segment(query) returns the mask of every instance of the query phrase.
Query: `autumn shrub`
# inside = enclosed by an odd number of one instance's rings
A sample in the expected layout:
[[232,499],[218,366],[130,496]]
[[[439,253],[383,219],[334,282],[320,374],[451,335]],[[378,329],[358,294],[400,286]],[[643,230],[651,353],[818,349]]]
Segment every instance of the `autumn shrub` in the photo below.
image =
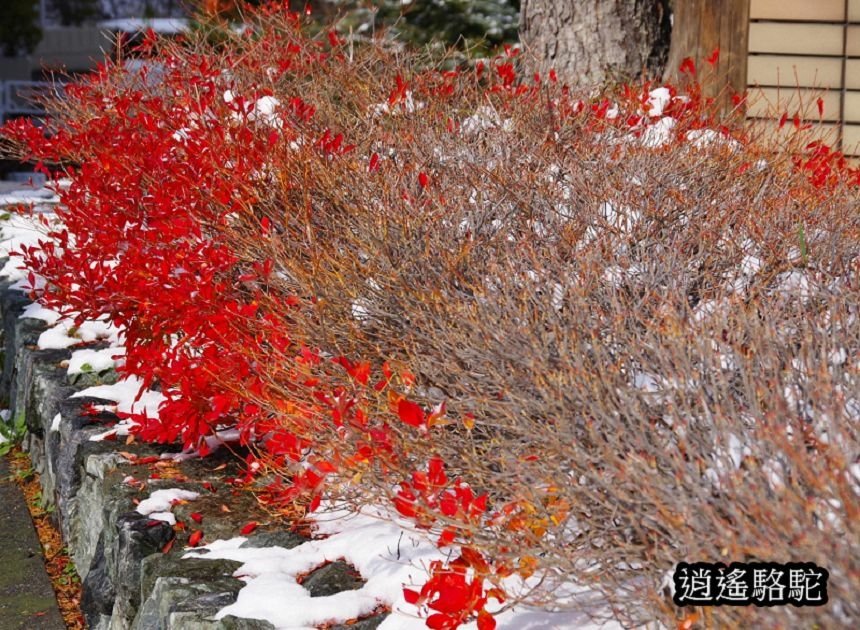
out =
[[[631,623],[700,619],[705,625],[842,626],[858,616],[858,480],[860,219],[856,172],[824,144],[808,142],[803,118],[783,119],[784,146],[774,147],[742,125],[743,95],[726,111],[691,82],[685,89],[644,83],[576,93],[549,76],[528,75],[517,51],[458,70],[429,70],[427,60],[385,47],[303,35],[298,18],[269,6],[239,31],[167,42],[148,35],[141,47],[153,59],[137,71],[110,63],[55,104],[49,134],[24,122],[7,125],[3,134],[21,157],[40,160],[72,178],[49,240],[23,253],[24,262],[49,282],[39,299],[80,319],[106,317],[126,330],[126,371],[167,396],[158,418],[134,417],[140,438],[204,448],[206,435],[237,427],[251,454],[248,473],[266,474],[264,497],[274,507],[299,500],[315,510],[324,492],[356,506],[385,502],[456,553],[450,563],[433,565],[425,587],[406,590],[407,600],[427,608],[429,626],[449,629],[471,619],[492,628],[488,599],[557,606],[568,581],[590,587],[607,605],[595,611]],[[682,561],[812,561],[830,570],[830,605],[820,608],[729,608],[677,611],[665,586],[675,564]],[[593,602],[567,598],[564,604],[592,608]],[[511,588],[513,574],[525,580],[521,589]]]

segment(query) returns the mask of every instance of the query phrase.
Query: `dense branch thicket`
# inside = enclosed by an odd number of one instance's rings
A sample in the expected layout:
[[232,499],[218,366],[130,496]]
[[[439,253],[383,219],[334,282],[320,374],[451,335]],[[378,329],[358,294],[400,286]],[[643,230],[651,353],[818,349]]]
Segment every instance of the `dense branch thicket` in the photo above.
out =
[[[830,570],[830,604],[820,608],[717,608],[702,612],[702,624],[768,627],[849,625],[858,618],[860,347],[860,217],[856,173],[822,143],[808,143],[802,116],[785,126],[780,147],[750,135],[735,118],[720,119],[694,86],[687,94],[646,84],[613,87],[600,94],[577,94],[548,77],[522,75],[516,53],[458,71],[427,70],[426,59],[337,39],[308,40],[292,17],[265,11],[247,31],[173,42],[146,39],[144,49],[156,55],[144,71],[112,66],[53,106],[52,136],[20,123],[5,130],[24,156],[54,161],[72,178],[51,244],[24,257],[49,283],[41,299],[89,318],[104,313],[129,330],[127,370],[161,386],[168,399],[159,419],[138,418],[141,438],[194,444],[218,429],[237,426],[271,481],[265,495],[272,501],[318,500],[322,490],[358,505],[390,499],[397,510],[461,552],[449,567],[432,567],[431,587],[411,596],[434,611],[432,627],[452,627],[474,616],[489,625],[485,603],[515,573],[535,588],[506,595],[551,607],[559,602],[554,590],[571,580],[596,589],[625,623],[694,618],[672,606],[665,578],[678,561],[813,561]],[[463,596],[453,613],[440,600]]]

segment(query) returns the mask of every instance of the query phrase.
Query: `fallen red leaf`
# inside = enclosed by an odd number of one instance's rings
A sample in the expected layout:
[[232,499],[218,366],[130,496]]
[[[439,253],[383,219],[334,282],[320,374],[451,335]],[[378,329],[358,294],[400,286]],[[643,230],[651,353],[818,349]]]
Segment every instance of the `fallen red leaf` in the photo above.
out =
[[188,546],[193,547],[197,547],[200,543],[203,538],[204,534],[202,530],[195,530],[190,536],[188,542]]

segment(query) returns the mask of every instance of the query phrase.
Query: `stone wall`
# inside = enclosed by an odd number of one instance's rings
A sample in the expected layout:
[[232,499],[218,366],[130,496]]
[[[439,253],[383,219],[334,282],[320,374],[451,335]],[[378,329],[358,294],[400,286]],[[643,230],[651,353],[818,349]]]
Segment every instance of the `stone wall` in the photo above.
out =
[[[23,444],[41,478],[43,501],[51,507],[83,585],[82,608],[89,627],[95,630],[196,630],[273,628],[267,621],[227,617],[214,622],[214,614],[235,600],[244,583],[232,576],[239,564],[226,560],[182,559],[187,533],[137,512],[134,504],[160,488],[183,488],[200,493],[199,501],[173,508],[177,520],[189,522],[188,513],[228,504],[243,524],[259,508],[251,492],[238,491],[224,480],[240,473],[236,459],[228,453],[170,464],[157,476],[135,460],[176,449],[112,441],[90,441],[93,436],[105,431],[104,423],[116,420],[110,413],[86,411],[87,404],[110,401],[69,396],[85,387],[113,382],[117,377],[113,371],[69,377],[63,363],[71,356],[71,350],[38,350],[37,339],[46,326],[41,320],[19,317],[29,299],[0,281],[1,353],[0,396],[15,418],[25,418],[28,432]],[[333,563],[310,575],[303,584],[324,594],[358,587],[348,565]],[[243,545],[293,547],[306,539],[274,524],[258,529]],[[233,537],[241,524],[224,517],[207,521],[206,540]],[[356,629],[376,627],[382,619],[381,615],[348,627]]]

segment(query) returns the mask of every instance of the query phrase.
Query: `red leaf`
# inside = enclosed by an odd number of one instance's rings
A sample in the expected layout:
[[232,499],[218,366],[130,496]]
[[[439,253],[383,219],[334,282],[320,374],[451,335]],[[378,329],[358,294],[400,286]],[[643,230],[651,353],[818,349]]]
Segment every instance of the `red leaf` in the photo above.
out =
[[173,546],[175,542],[176,538],[175,537],[168,541],[161,549],[161,553],[165,554],[169,553]]
[[428,175],[424,172],[420,172],[418,176],[419,184],[421,188],[425,188],[429,185],[430,179]]
[[819,114],[819,117],[823,117],[824,109],[824,102],[823,100],[820,96],[816,101]]
[[679,67],[679,71],[683,74],[688,74],[695,77],[696,71],[695,63],[692,58],[688,57],[683,59],[683,60]]
[[368,172],[374,172],[378,170],[380,166],[381,160],[377,153],[373,153],[370,158],[368,168]]
[[447,477],[444,468],[445,468],[443,460],[439,456],[435,456],[429,461],[428,470],[428,475],[430,483],[437,487],[447,485]]
[[199,524],[202,523],[203,517],[199,512],[194,512],[189,515],[192,520]]
[[405,601],[410,604],[417,605],[421,599],[420,593],[409,589],[404,588],[403,593]]
[[418,405],[410,401],[403,399],[401,399],[398,404],[397,412],[400,419],[405,423],[411,426],[418,427],[424,425],[425,414],[422,408]]
[[460,549],[461,558],[467,565],[475,569],[478,574],[484,574],[489,573],[489,566],[481,552],[473,548],[464,546]]
[[496,627],[496,622],[493,616],[488,613],[484,608],[478,612],[477,622],[477,626],[478,630],[494,630]]
[[188,546],[193,547],[197,547],[200,543],[204,535],[203,530],[195,530],[190,536],[188,542]]
[[347,370],[351,377],[359,383],[363,385],[367,385],[370,376],[371,366],[369,362],[363,361],[364,362],[359,362]]
[[709,65],[714,66],[718,63],[720,53],[720,49],[716,48],[712,53],[706,60]]
[[417,513],[415,506],[415,497],[410,492],[402,491],[391,500],[396,510],[403,515],[410,518],[415,517]]
[[252,521],[243,526],[239,533],[244,536],[251,534],[258,526],[258,522]]
[[453,630],[460,625],[459,621],[455,618],[446,614],[438,613],[429,616],[426,621],[427,627],[436,630]]
[[451,528],[445,528],[440,535],[437,541],[437,547],[441,548],[445,547],[449,545],[454,541],[455,537],[455,531]]
[[788,113],[784,112],[781,117],[779,121],[779,129],[782,129],[785,125],[788,119]]

